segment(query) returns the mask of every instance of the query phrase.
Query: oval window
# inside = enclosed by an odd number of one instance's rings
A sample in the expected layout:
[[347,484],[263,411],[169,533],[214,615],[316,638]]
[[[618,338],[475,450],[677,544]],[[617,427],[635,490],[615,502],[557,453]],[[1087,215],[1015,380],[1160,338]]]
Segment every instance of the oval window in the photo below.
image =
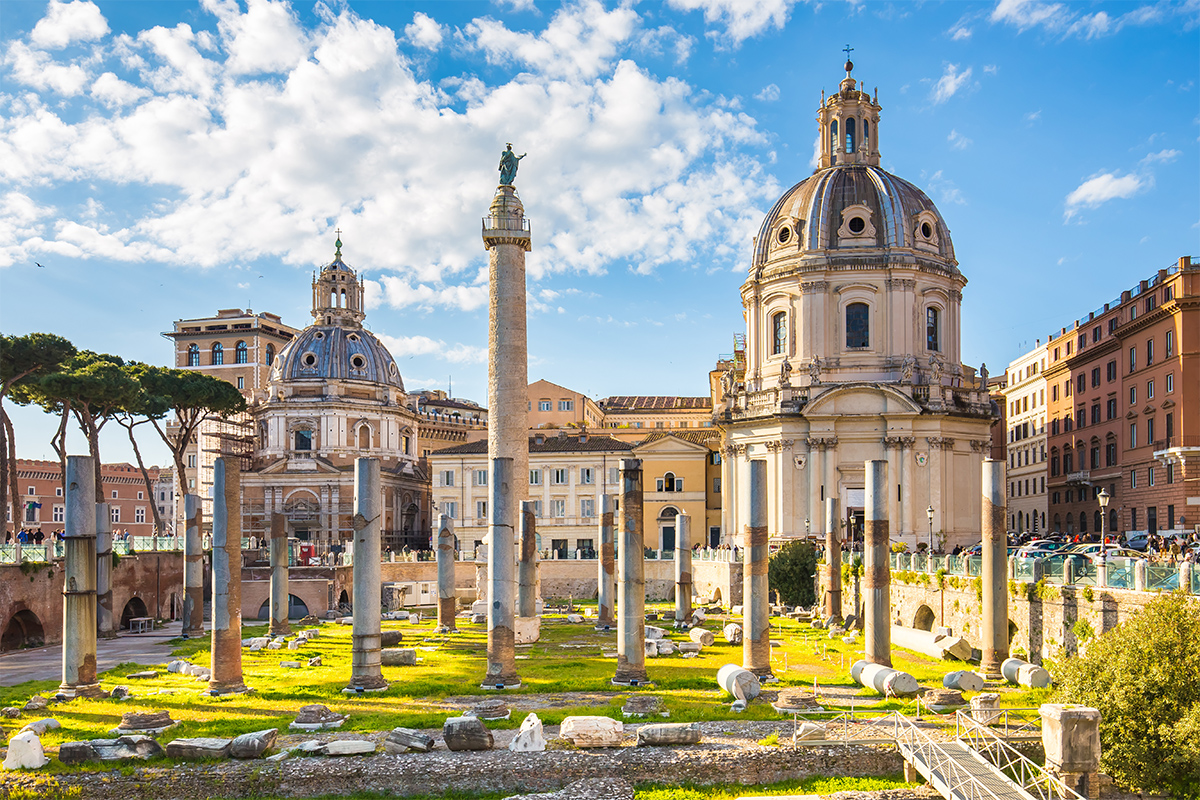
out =
[[357,334],[349,334],[347,338],[351,341],[354,342],[358,342],[359,338]]
[[351,362],[353,368],[361,370],[365,368],[366,362],[364,358],[360,355],[356,355],[352,357]]
[[861,233],[865,228],[865,221],[860,217],[854,217],[849,220],[848,226],[849,230],[854,233],[857,234]]
[[932,226],[928,222],[924,222],[921,226],[921,232],[922,236],[926,239],[931,239],[933,231]]
[[307,353],[303,358],[303,363],[305,366],[312,367],[316,365],[317,359],[314,353]]
[[323,340],[325,338],[325,334],[320,331],[316,331],[313,337],[319,340]]
[[777,237],[779,244],[784,244],[789,241],[791,234],[790,228],[785,226],[778,231]]

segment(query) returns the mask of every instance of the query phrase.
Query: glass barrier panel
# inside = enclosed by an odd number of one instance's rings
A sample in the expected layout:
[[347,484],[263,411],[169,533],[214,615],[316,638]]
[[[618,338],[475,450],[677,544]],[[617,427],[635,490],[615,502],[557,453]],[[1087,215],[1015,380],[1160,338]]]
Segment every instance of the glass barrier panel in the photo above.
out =
[[1014,579],[1028,581],[1032,581],[1033,577],[1034,559],[1018,558],[1014,560]]
[[1164,564],[1147,564],[1147,571],[1146,590],[1151,591],[1175,591],[1179,586],[1179,571],[1177,566]]
[[972,577],[979,577],[982,573],[982,556],[970,556],[967,561],[967,574]]
[[1134,561],[1126,558],[1110,559],[1107,568],[1107,586],[1113,588],[1134,589],[1133,569]]
[[15,563],[16,557],[16,550],[15,545],[4,544],[6,545],[0,545],[0,563]]

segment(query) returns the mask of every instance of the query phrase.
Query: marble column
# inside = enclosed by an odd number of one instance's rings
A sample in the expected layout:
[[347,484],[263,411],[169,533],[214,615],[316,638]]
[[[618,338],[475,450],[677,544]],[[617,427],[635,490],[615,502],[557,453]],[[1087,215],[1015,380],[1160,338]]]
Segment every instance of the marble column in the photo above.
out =
[[1000,678],[1000,664],[1009,657],[1007,569],[1007,546],[1005,493],[1006,483],[1005,462],[988,458],[982,464],[982,612],[983,620],[981,672],[989,678]]
[[761,459],[750,460],[749,489],[749,524],[744,531],[743,602],[744,613],[743,630],[743,667],[763,679],[773,679],[770,663],[770,607],[768,589],[768,513],[767,462]]
[[456,574],[455,561],[456,557],[455,538],[452,519],[447,514],[438,514],[438,532],[436,544],[438,605],[438,629],[447,632],[456,630]]
[[182,634],[185,638],[204,635],[204,594],[203,589],[204,577],[203,546],[201,533],[202,511],[202,502],[200,496],[187,493],[184,497],[185,521],[184,554],[184,584],[183,627]]
[[520,680],[515,669],[515,606],[516,592],[514,543],[515,529],[513,523],[516,516],[509,503],[514,501],[513,482],[525,478],[525,473],[513,475],[514,459],[505,457],[491,458],[490,491],[490,523],[488,535],[488,628],[487,673],[481,685],[484,689],[511,689],[520,687]]
[[617,641],[618,649],[618,665],[612,684],[636,686],[649,682],[645,667],[645,601],[642,461],[638,459],[620,459],[621,497],[620,506],[618,602],[619,628]]
[[96,520],[97,562],[96,574],[97,600],[97,621],[98,637],[111,640],[117,636],[117,623],[113,613],[112,560],[112,540],[110,508],[107,503],[97,503],[95,508]]
[[242,668],[241,617],[241,537],[240,460],[235,456],[221,456],[214,460],[213,509],[211,662],[210,693],[215,695],[245,691]]
[[97,633],[96,561],[96,491],[93,458],[86,456],[67,456],[67,487],[63,539],[65,559],[64,563],[62,677],[59,692],[69,697],[83,696],[94,697],[104,694],[97,681],[96,649]]
[[616,573],[613,500],[609,494],[603,493],[600,497],[601,508],[599,522],[598,597],[598,618],[595,626],[597,630],[609,630],[615,625],[614,606],[616,595]]
[[837,497],[827,497],[825,503],[825,533],[826,551],[825,564],[822,568],[825,588],[824,606],[825,616],[837,621],[842,620],[842,589],[840,519],[840,503]]
[[537,616],[536,603],[537,595],[538,563],[536,520],[532,503],[521,502],[519,559],[517,569],[517,616],[532,618]]
[[674,564],[675,588],[675,621],[681,623],[689,623],[692,613],[692,591],[693,587],[692,564],[691,517],[684,512],[676,515],[676,540]]
[[824,475],[823,450],[818,439],[810,437],[807,441],[808,447],[808,455],[805,467],[809,489],[808,518],[810,522],[810,527],[806,534],[818,535],[822,534],[821,527],[820,512],[823,506],[822,493],[821,489]]
[[283,514],[276,513],[271,516],[271,529],[269,545],[269,558],[271,567],[269,610],[270,617],[269,632],[271,636],[290,635],[289,610],[289,565],[287,519]]
[[379,459],[358,457],[354,464],[353,568],[353,613],[351,678],[344,692],[382,691],[388,687],[381,670],[381,599],[382,595],[381,574],[382,549],[381,544],[382,514],[381,465]]
[[865,462],[866,484],[865,490],[864,569],[863,587],[865,596],[864,625],[865,658],[869,662],[891,667],[890,648],[890,589],[888,499],[889,492],[887,462],[883,460],[870,460]]

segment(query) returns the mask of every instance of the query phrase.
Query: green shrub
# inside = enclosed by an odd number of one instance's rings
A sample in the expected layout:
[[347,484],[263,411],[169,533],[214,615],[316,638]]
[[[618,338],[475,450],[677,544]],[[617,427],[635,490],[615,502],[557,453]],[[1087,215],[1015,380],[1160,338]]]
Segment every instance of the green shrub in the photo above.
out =
[[1093,706],[1101,711],[1102,769],[1121,785],[1187,800],[1200,799],[1200,686],[1194,677],[1200,673],[1200,604],[1180,594],[1165,594],[1117,627],[1092,641],[1086,654],[1072,659],[1061,668],[1058,700]]
[[770,593],[778,592],[783,603],[790,605],[810,606],[815,602],[814,579],[816,572],[816,557],[814,548],[806,542],[796,540],[786,544],[769,559],[768,568],[768,583]]

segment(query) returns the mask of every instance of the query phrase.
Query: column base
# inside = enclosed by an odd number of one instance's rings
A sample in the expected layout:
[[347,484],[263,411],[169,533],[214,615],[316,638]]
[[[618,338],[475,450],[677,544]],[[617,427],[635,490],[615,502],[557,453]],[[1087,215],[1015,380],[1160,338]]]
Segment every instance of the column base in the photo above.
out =
[[611,681],[611,685],[641,688],[653,688],[654,684],[646,676],[644,672],[640,676],[636,675],[617,675]]
[[202,638],[208,635],[202,627],[197,629],[189,629],[183,630],[181,634],[182,638]]
[[521,688],[521,681],[519,677],[515,676],[493,678],[489,678],[488,681],[480,684],[480,688],[486,690],[495,691],[512,690]]
[[594,630],[600,632],[608,632],[614,630],[615,626],[615,623],[598,623],[594,626]]
[[761,668],[743,667],[757,676],[759,679],[760,683],[778,682],[778,678],[774,674],[770,667],[759,667]]
[[272,624],[269,626],[268,635],[273,637],[276,636],[284,636],[291,635],[293,632],[289,623],[285,623],[279,626]]
[[450,625],[439,625],[435,630],[435,632],[440,634],[457,633],[458,631],[457,626],[452,624]]
[[390,686],[388,682],[382,678],[376,679],[365,679],[353,681],[346,687],[341,690],[343,694],[351,694],[376,693],[386,691]]
[[114,631],[97,631],[97,638],[103,640],[113,640],[118,638],[119,634]]
[[108,697],[109,693],[102,689],[99,683],[93,684],[83,684],[71,686],[65,685],[61,685],[56,693],[70,699],[81,697],[86,698],[101,698]]
[[245,683],[227,684],[218,684],[210,682],[209,688],[206,693],[212,696],[219,696],[233,694],[242,694],[254,691],[243,684]]

